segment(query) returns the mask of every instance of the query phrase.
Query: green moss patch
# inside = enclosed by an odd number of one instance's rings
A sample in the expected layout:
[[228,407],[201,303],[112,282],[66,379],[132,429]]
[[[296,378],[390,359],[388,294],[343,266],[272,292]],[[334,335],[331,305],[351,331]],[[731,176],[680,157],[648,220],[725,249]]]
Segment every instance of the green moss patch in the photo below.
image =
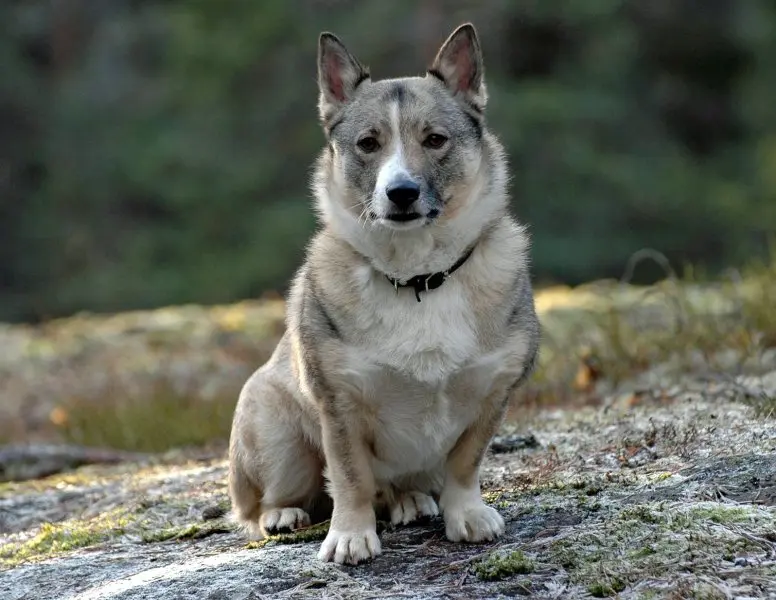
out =
[[146,543],[156,543],[173,540],[199,539],[207,537],[211,535],[223,533],[228,533],[234,530],[234,527],[224,519],[218,519],[202,523],[193,523],[180,526],[163,528],[163,529],[143,531],[142,536],[142,541]]
[[492,581],[501,580],[514,575],[531,573],[535,570],[533,562],[526,558],[522,551],[513,551],[506,553],[494,551],[484,559],[475,563],[472,568],[475,575],[480,579],[486,581]]
[[610,597],[624,590],[626,586],[623,582],[617,579],[611,579],[613,580],[590,584],[587,589],[592,596],[597,598]]
[[284,533],[268,536],[261,540],[249,542],[246,546],[251,549],[257,549],[262,548],[268,545],[281,544],[293,544],[317,541],[322,541],[326,536],[329,530],[330,522],[329,520],[288,533]]
[[572,535],[563,536],[550,543],[546,553],[541,553],[543,560],[563,567],[568,573],[571,582],[583,586],[594,597],[608,597],[620,592],[629,584],[665,578],[666,573],[675,573],[678,567],[697,574],[705,573],[714,574],[726,568],[738,557],[767,555],[771,552],[768,534],[776,525],[776,516],[766,508],[749,505],[738,506],[712,502],[688,504],[660,502],[626,507],[600,521],[590,523]]
[[54,524],[46,522],[40,526],[38,533],[29,539],[18,542],[10,542],[0,545],[0,563],[10,566],[30,560],[46,558],[78,549],[97,545],[124,534],[131,521],[124,510],[116,510],[88,520],[72,520]]

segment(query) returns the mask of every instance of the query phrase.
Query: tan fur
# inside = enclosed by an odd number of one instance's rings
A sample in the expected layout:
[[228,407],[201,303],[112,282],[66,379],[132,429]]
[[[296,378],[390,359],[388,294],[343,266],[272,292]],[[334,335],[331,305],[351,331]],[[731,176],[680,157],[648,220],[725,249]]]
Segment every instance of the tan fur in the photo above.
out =
[[[501,515],[481,500],[478,469],[490,440],[502,421],[510,391],[530,371],[538,341],[532,297],[514,297],[527,281],[528,236],[507,212],[506,171],[502,148],[491,134],[485,132],[481,153],[470,161],[471,170],[436,225],[386,235],[360,225],[342,205],[346,193],[337,152],[326,154],[319,164],[315,190],[325,227],[311,242],[305,263],[294,280],[288,303],[288,329],[270,361],[256,372],[243,387],[235,413],[230,449],[230,490],[235,518],[255,535],[308,524],[310,512],[333,498],[330,531],[319,552],[320,559],[354,563],[380,554],[375,508],[384,505],[395,525],[443,513],[448,538],[455,541],[479,541],[499,536],[505,528]],[[446,269],[473,244],[471,258],[442,285],[417,302],[411,290],[395,291],[384,275],[406,276]],[[484,83],[481,91],[476,100],[484,102]]]

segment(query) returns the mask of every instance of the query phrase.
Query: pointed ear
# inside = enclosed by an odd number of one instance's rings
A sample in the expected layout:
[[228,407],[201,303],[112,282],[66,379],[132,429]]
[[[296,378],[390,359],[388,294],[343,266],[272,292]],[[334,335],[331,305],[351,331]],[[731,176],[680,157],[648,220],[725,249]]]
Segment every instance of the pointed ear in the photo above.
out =
[[337,111],[341,107],[351,100],[356,88],[365,80],[369,78],[369,71],[357,61],[336,36],[327,32],[320,34],[318,52],[318,80],[320,92],[319,101],[319,111],[321,119],[325,125]]
[[487,100],[487,94],[484,82],[484,69],[481,48],[475,28],[470,22],[458,27],[448,38],[440,49],[428,73],[442,80],[454,95],[458,96],[480,112],[484,110]]

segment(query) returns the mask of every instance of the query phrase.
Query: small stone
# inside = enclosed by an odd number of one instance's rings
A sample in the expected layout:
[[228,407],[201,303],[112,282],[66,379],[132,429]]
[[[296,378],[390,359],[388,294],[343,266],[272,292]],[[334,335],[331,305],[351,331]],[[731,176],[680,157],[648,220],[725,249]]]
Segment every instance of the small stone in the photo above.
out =
[[738,567],[745,567],[749,565],[749,563],[748,559],[744,557],[740,557],[735,560],[734,565]]
[[624,462],[624,466],[635,468],[643,466],[653,461],[658,457],[655,451],[647,447],[642,447]]
[[512,434],[511,435],[495,436],[490,446],[492,454],[507,453],[522,449],[532,449],[537,448],[541,445],[533,434],[526,435]]
[[202,519],[205,521],[217,519],[222,517],[226,514],[226,510],[222,506],[216,505],[211,505],[202,510]]

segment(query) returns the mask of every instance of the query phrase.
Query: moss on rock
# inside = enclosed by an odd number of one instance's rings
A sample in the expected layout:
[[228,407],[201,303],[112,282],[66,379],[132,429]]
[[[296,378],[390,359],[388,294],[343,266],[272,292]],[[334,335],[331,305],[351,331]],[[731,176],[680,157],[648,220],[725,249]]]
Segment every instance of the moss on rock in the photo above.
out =
[[484,559],[474,563],[473,568],[474,574],[480,579],[486,581],[494,581],[503,579],[518,574],[528,574],[534,571],[534,565],[532,561],[527,558],[522,551],[513,551],[506,553],[496,552],[491,553]]
[[124,510],[114,510],[91,519],[81,520],[70,520],[59,523],[42,523],[37,533],[30,538],[18,541],[10,541],[0,545],[0,563],[11,566],[28,561],[45,559],[77,549],[94,546],[124,534],[129,521],[127,514]]

